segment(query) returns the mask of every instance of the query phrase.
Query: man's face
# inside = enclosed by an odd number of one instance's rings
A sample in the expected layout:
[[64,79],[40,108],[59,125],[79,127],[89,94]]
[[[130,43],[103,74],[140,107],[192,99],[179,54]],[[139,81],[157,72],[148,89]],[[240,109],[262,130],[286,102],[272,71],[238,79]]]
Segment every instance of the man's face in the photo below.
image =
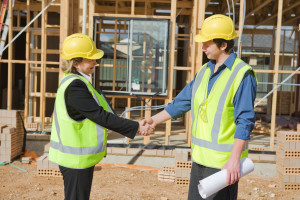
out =
[[204,42],[203,43],[202,49],[203,51],[206,55],[208,59],[213,60],[217,60],[222,52],[223,52],[211,39],[210,41]]

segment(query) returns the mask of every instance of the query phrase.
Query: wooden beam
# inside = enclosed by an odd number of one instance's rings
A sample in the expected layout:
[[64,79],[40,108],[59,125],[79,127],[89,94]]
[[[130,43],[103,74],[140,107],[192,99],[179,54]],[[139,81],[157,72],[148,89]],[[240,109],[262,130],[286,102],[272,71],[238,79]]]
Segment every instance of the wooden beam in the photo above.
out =
[[[205,15],[205,5],[206,1],[204,0],[198,3],[197,7],[198,13],[197,11],[197,16],[194,17],[197,19],[196,26],[196,32],[194,36],[200,33],[201,27],[204,21]],[[193,76],[198,72],[203,63],[203,58],[202,43],[200,42],[195,43],[195,59],[194,72]],[[193,40],[194,42],[194,39]]]
[[[12,70],[13,66],[11,60],[12,60],[12,56],[13,52],[12,53],[13,48],[12,43],[8,48],[8,61],[9,59],[8,66],[8,71],[7,96],[7,109],[10,110],[12,109],[12,80],[13,82],[12,75]],[[13,26],[13,14],[12,1],[9,1],[9,10],[8,8],[9,19],[8,42],[12,41],[13,37],[12,24]]]
[[[277,13],[275,14],[274,14],[270,17],[257,23],[255,26],[259,26],[264,24],[264,23],[269,21],[275,18],[277,18],[275,17],[279,14]],[[282,13],[282,14],[295,7],[300,5],[300,1],[297,2],[292,5],[288,6],[280,12]]]
[[[283,0],[278,0],[278,12],[276,37],[276,41],[275,60],[275,72],[278,72],[276,73],[275,73],[273,82],[276,83],[278,82],[278,76],[279,62],[280,44],[281,34],[282,16],[282,12]],[[276,113],[277,93],[277,89],[273,92],[272,105],[271,124],[271,129],[270,146],[270,150],[273,151],[274,151],[274,137],[275,133]],[[278,85],[274,85],[273,88],[274,88]]]
[[248,13],[245,17],[245,19],[246,19],[254,13],[260,10],[274,0],[267,0],[265,1],[261,4],[249,12]]
[[[45,61],[46,63],[46,57],[47,41],[46,43],[47,38],[46,31],[47,17],[47,15],[48,17],[47,10],[46,11],[42,13],[41,20],[41,26],[42,31],[41,40],[41,58],[42,64],[41,64],[40,83],[40,91],[41,95],[40,100],[40,112],[41,126],[41,130],[44,130],[45,124],[44,125],[45,112],[45,108],[46,100],[45,96],[46,90],[46,69],[45,71],[46,66]],[[48,0],[44,0],[43,2],[42,0],[42,8],[40,9],[44,9],[48,2]]]
[[[298,19],[300,19],[300,16],[295,16],[297,17],[292,17],[286,20],[285,19],[282,25],[288,25],[289,23]],[[297,25],[297,22],[294,24]]]
[[[26,62],[25,67],[25,91],[24,108],[24,122],[27,123],[27,118],[29,115],[29,90],[30,76],[29,71],[30,64]],[[25,58],[26,60],[30,60],[30,54],[29,56],[30,48],[30,33],[28,28],[26,31],[26,43]],[[27,25],[30,21],[30,12],[27,12],[26,17],[26,23]],[[30,10],[30,0],[27,0],[26,2],[26,6],[27,10]]]

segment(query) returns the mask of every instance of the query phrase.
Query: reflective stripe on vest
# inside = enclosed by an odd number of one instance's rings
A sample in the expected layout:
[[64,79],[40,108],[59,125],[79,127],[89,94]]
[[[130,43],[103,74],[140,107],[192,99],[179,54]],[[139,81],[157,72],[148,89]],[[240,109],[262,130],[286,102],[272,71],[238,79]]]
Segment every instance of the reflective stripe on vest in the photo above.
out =
[[[54,141],[50,139],[50,147],[51,147],[60,151],[64,153],[67,153],[77,155],[81,155],[94,154],[102,152],[105,150],[105,146],[103,145],[104,137],[104,128],[96,123],[97,137],[97,146],[91,147],[75,147],[67,146],[63,145],[61,140],[60,133],[60,129],[56,111],[56,104],[54,107],[54,117],[57,135],[59,142]],[[78,78],[78,76],[74,75],[69,75],[62,80],[59,86],[59,87],[65,82],[71,78]],[[99,101],[94,91],[91,91],[89,87],[85,81],[83,81],[87,86],[87,88],[95,95],[93,95],[95,100],[100,107],[100,105]]]
[[[244,67],[247,64],[243,62],[239,62],[241,63],[238,63],[231,75],[224,89],[219,102],[217,106],[217,110],[214,119],[213,127],[212,128],[211,134],[212,142],[208,141],[197,138],[192,134],[191,138],[191,142],[196,145],[209,149],[215,150],[221,152],[231,152],[233,147],[233,144],[218,144],[218,137],[223,109],[226,99],[227,96],[233,82],[240,69]],[[206,70],[206,64],[200,71],[198,76],[197,76],[195,81],[194,84],[192,92],[192,102],[191,100],[192,106],[191,112],[192,120],[192,128],[195,121],[194,104],[194,102],[195,94],[203,78],[205,70]],[[243,150],[243,151],[248,148],[248,140]],[[199,107],[198,111],[200,109],[200,105]],[[198,118],[198,113],[197,116]]]

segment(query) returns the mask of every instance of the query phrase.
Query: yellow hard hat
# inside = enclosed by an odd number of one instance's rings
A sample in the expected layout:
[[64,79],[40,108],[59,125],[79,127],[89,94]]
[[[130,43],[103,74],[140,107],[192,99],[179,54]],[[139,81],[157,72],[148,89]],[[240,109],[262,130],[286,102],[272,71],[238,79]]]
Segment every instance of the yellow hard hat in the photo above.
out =
[[63,45],[62,54],[61,54],[64,59],[69,60],[73,58],[79,57],[94,60],[99,59],[103,57],[104,53],[102,50],[96,48],[96,46],[93,40],[88,36],[84,34],[78,33],[76,33],[69,36],[64,40]]
[[228,40],[234,39],[237,35],[233,22],[231,18],[227,16],[219,14],[217,14],[209,17],[204,20],[201,30],[200,34],[196,35],[194,39],[195,39],[196,42],[204,42],[218,38]]

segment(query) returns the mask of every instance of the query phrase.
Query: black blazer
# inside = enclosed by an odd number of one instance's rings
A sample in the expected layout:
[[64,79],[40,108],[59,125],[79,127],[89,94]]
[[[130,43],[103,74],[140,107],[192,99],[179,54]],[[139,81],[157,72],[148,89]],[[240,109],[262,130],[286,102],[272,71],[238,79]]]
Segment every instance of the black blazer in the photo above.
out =
[[97,104],[89,90],[84,82],[80,80],[76,79],[70,83],[65,92],[65,96],[67,111],[70,117],[75,120],[82,120],[87,118],[96,123],[108,129],[112,130],[132,139],[135,137],[137,131],[139,126],[138,122],[119,117],[116,115],[105,111],[102,107]]

